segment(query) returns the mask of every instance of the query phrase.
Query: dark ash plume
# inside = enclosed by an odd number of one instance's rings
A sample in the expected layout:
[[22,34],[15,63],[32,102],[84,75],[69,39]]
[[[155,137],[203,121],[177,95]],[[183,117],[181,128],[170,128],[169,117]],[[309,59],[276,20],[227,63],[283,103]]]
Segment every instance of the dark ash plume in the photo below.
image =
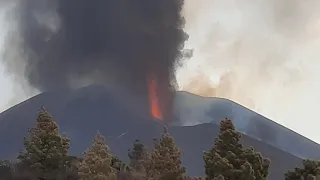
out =
[[71,87],[73,80],[88,80],[92,83],[106,84],[111,82],[115,82],[135,93],[146,94],[146,80],[151,74],[155,76],[161,88],[162,105],[171,110],[171,90],[175,81],[174,72],[179,60],[182,56],[181,50],[188,35],[183,31],[184,21],[180,14],[183,4],[183,0],[20,0],[17,4],[15,11],[15,19],[14,23],[18,30],[10,35],[18,38],[18,44],[8,43],[6,51],[15,52],[23,52],[20,59],[10,59],[11,70],[16,70],[20,63],[27,64],[24,72],[28,82],[41,91],[49,91],[62,88]]

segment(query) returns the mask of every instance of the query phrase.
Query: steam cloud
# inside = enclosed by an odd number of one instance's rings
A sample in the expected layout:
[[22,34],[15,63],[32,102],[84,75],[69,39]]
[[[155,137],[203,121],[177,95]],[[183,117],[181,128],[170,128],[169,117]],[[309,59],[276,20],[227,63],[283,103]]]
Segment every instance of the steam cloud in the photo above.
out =
[[7,41],[5,54],[10,70],[27,78],[29,84],[43,92],[62,88],[73,87],[83,83],[116,84],[125,88],[134,93],[146,94],[147,80],[151,75],[156,77],[160,88],[160,98],[164,101],[161,106],[171,109],[171,91],[175,84],[175,70],[182,57],[181,51],[188,36],[183,30],[185,20],[180,16],[184,0],[63,0],[22,0],[14,3],[13,10],[11,28]]
[[184,16],[186,20],[186,31],[191,36],[186,44],[186,48],[194,48],[194,56],[184,64],[183,68],[179,69],[177,74],[180,89],[206,96],[214,96],[228,98],[260,113],[320,143],[318,131],[314,125],[319,122],[313,118],[318,116],[318,106],[320,99],[319,93],[320,41],[320,1],[314,0],[307,1],[293,0],[256,0],[201,0],[197,1],[185,0]]

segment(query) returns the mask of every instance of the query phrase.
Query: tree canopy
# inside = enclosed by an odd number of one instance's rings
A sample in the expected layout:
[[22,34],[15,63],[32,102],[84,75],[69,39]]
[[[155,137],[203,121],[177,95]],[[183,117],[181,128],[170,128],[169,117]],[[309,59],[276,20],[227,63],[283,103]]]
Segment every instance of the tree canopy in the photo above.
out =
[[98,132],[96,136],[95,136],[92,144],[85,153],[85,154],[82,160],[79,164],[79,174],[80,180],[115,180],[116,178],[116,170],[111,166],[113,157],[109,151],[109,147],[108,146],[105,142],[105,140],[104,136],[99,133]]
[[154,149],[150,154],[150,156],[148,162],[146,166],[146,172],[148,177],[155,178],[163,178],[173,180],[180,180],[184,179],[185,168],[182,166],[181,157],[181,153],[174,141],[173,137],[169,135],[167,127],[165,127],[164,132],[162,136],[159,140],[157,139],[154,140]]
[[289,170],[285,175],[285,180],[302,180],[300,179],[307,180],[319,180],[320,178],[320,161],[310,160],[306,159],[308,160],[303,160],[303,168],[296,168],[293,170]]
[[236,131],[234,126],[231,120],[226,119],[220,122],[220,135],[215,139],[215,143],[209,151],[204,153],[206,179],[209,180],[265,180],[268,175],[268,169],[270,165],[270,161],[257,152],[252,148],[245,148],[240,144],[241,134]]
[[67,138],[59,134],[59,129],[57,124],[52,118],[50,114],[43,108],[41,108],[36,121],[36,127],[29,129],[29,134],[24,140],[24,144],[25,150],[19,154],[18,158],[25,167],[29,167],[31,171],[34,171],[38,178],[49,179],[53,179],[53,177],[57,177],[57,174],[65,174],[67,169],[68,159],[68,152],[70,144],[70,140]]
[[138,140],[136,140],[133,145],[133,146],[132,150],[129,150],[128,155],[128,156],[130,160],[130,165],[135,171],[140,172],[145,172],[145,164],[148,158],[148,154],[146,149],[143,143],[142,143]]

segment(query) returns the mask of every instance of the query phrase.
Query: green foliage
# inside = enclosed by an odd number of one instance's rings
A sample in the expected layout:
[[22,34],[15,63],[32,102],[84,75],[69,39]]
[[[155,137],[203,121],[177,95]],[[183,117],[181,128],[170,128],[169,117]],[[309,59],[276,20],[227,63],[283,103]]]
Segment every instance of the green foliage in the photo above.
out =
[[118,157],[114,156],[113,155],[111,162],[111,167],[113,168],[119,172],[130,172],[131,170],[130,166],[120,160]]
[[310,160],[306,159],[308,160],[303,160],[303,168],[296,168],[293,170],[289,170],[285,175],[285,180],[316,180],[320,179],[320,161]]
[[10,161],[4,160],[0,160],[0,179],[2,180],[6,180],[12,178],[13,174],[13,170],[12,163]]
[[122,172],[117,176],[117,180],[150,180],[152,179],[148,179],[145,175],[145,174],[134,172]]
[[112,180],[116,179],[116,170],[111,166],[112,164],[112,160],[113,156],[111,155],[109,151],[109,147],[105,144],[105,140],[104,136],[99,133],[95,136],[92,146],[87,150],[87,151],[84,156],[84,157],[80,163],[79,162],[78,168],[80,180]]
[[144,145],[138,140],[136,140],[133,145],[133,149],[128,151],[128,156],[130,160],[130,165],[135,171],[140,172],[145,172],[145,163],[148,157],[148,154]]
[[57,177],[57,174],[61,175],[65,174],[67,165],[67,156],[69,148],[70,142],[68,138],[64,137],[59,134],[59,129],[57,124],[52,118],[46,110],[42,108],[39,113],[36,123],[36,127],[30,129],[29,134],[24,140],[24,144],[25,150],[19,154],[18,158],[25,167],[29,167],[32,172],[33,170],[37,177],[41,179],[53,179],[53,177]]
[[209,152],[205,152],[204,155],[206,179],[209,180],[265,180],[268,174],[268,170],[270,163],[268,159],[263,158],[261,154],[257,152],[255,152],[253,148],[244,148],[240,143],[241,134],[235,130],[235,128],[231,120],[225,119],[227,120],[221,121],[220,128],[220,135],[216,138],[215,143],[211,150]]
[[11,166],[11,162],[8,160],[0,160],[0,167],[10,167]]
[[[92,144],[85,153],[83,158],[68,156],[68,152],[70,144],[70,140],[60,135],[58,126],[46,110],[41,109],[38,115],[35,127],[30,129],[28,135],[24,141],[25,150],[18,155],[19,163],[14,163],[7,161],[0,161],[0,179],[7,180],[117,180],[201,180],[205,179],[210,180],[266,180],[268,173],[270,162],[252,148],[245,148],[240,144],[241,134],[235,130],[234,126],[230,120],[221,121],[220,134],[216,139],[214,145],[210,151],[204,153],[206,178],[184,176],[186,169],[182,166],[181,157],[181,153],[174,141],[173,137],[169,135],[167,127],[164,128],[164,132],[160,139],[155,139],[153,151],[148,152],[143,144],[137,140],[134,142],[132,150],[129,150],[128,155],[130,162],[129,166],[117,157],[111,154],[108,146],[105,142],[105,138],[99,133],[95,136]],[[320,161],[304,160],[304,168],[297,168],[285,174],[286,180],[315,180],[320,179]]]
[[170,136],[168,132],[166,127],[165,126],[164,133],[160,139],[160,140],[155,139],[154,144],[154,149],[150,154],[150,156],[147,163],[145,167],[147,175],[150,178],[157,178],[164,179],[161,177],[165,177],[169,180],[180,180],[184,179],[185,168],[182,165],[180,157],[181,155],[180,151],[176,146],[173,137]]
[[79,179],[78,172],[78,168],[77,164],[78,165],[80,161],[80,159],[74,156],[68,156],[66,159],[66,172],[63,180],[77,180]]
[[187,176],[183,179],[186,180],[205,180],[205,178],[201,177],[195,177]]

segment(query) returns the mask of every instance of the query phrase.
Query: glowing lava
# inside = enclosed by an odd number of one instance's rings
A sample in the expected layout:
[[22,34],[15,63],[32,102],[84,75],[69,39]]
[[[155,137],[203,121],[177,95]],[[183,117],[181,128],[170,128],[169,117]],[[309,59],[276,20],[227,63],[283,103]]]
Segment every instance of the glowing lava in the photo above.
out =
[[159,120],[162,120],[163,118],[161,111],[161,109],[159,103],[158,95],[157,91],[158,89],[156,80],[154,76],[150,76],[152,77],[148,80],[148,96],[150,104],[150,110],[153,117]]

